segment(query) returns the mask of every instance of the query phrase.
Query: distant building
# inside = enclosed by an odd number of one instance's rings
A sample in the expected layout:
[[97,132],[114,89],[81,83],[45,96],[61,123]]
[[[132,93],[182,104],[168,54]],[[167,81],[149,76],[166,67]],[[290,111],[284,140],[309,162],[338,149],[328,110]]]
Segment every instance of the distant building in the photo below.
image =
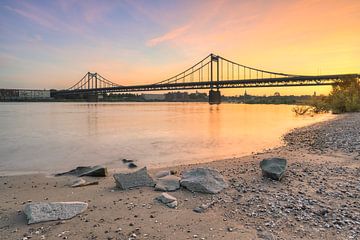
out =
[[50,99],[50,90],[32,90],[14,89],[0,89],[0,100],[6,101],[13,100],[39,100]]
[[165,100],[165,94],[143,94],[141,95],[145,100],[150,101],[161,101]]

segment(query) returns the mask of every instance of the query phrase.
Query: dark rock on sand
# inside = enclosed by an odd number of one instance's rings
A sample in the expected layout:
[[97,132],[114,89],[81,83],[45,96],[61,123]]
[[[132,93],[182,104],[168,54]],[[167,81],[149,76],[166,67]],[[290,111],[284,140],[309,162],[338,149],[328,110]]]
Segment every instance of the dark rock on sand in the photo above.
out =
[[133,161],[135,160],[126,159],[122,159],[122,161],[124,164],[129,163],[135,162]]
[[180,178],[176,176],[172,175],[170,175],[157,179],[155,187],[156,192],[157,191],[175,191],[179,189],[180,187]]
[[199,167],[182,172],[182,177],[180,182],[181,186],[182,186],[193,192],[198,192],[214,194],[219,192],[228,187],[228,183],[224,179],[222,175],[216,170],[210,168],[204,167]]
[[132,169],[133,168],[137,168],[137,165],[133,163],[130,163],[126,166],[128,166],[128,168]]
[[83,212],[88,208],[88,204],[83,202],[53,202],[49,203],[32,203],[26,204],[24,208],[24,212],[26,215],[28,220],[28,224],[43,222],[47,221],[62,220],[70,219]]
[[148,173],[146,167],[144,167],[137,171],[129,173],[118,173],[113,175],[117,187],[124,190],[129,188],[145,186],[154,187],[155,183],[151,177]]
[[274,180],[281,180],[286,170],[287,164],[287,160],[282,158],[268,158],[270,159],[265,159],[260,162],[260,166],[262,170],[263,176],[270,178]]
[[101,177],[106,177],[107,175],[107,168],[106,168],[102,166],[96,166],[92,167],[88,166],[81,166],[74,169],[66,172],[55,174],[55,176],[70,175],[74,175],[80,177],[84,176]]

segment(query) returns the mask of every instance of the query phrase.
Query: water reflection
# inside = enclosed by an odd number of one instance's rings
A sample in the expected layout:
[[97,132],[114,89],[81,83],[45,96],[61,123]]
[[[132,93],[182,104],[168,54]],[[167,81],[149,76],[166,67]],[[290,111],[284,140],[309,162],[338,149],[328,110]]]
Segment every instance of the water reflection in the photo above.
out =
[[55,103],[0,103],[0,172],[17,171],[58,171],[81,165],[106,164],[111,167],[118,167],[121,158],[137,159],[140,164],[151,166],[161,166],[199,162],[244,155],[267,148],[279,146],[281,142],[281,135],[292,128],[303,126],[329,117],[325,115],[314,117],[295,117],[291,111],[291,106],[226,104],[210,105],[205,103]]

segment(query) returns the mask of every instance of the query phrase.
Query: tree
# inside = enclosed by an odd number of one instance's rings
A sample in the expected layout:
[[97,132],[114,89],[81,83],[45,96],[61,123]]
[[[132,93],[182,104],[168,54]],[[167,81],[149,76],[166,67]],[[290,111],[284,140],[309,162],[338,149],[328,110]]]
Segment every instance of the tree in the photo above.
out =
[[346,79],[348,80],[344,80],[339,84],[334,86],[329,96],[328,102],[331,109],[333,113],[337,113],[354,112],[360,111],[360,83],[358,79]]

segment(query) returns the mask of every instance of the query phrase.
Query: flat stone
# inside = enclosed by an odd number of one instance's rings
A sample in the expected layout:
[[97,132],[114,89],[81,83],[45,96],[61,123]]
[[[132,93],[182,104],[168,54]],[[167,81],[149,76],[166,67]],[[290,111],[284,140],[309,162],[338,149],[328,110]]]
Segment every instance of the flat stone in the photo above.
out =
[[284,174],[286,170],[287,164],[287,160],[282,158],[268,158],[270,159],[265,159],[260,162],[260,168],[261,166],[263,176],[267,177],[271,179],[280,181]]
[[28,220],[28,224],[30,224],[49,221],[62,220],[70,219],[83,212],[88,208],[88,204],[84,202],[53,202],[47,203],[41,202],[43,203],[30,203],[26,204],[24,208],[24,212]]
[[168,176],[163,177],[156,180],[155,190],[158,191],[175,191],[179,189],[180,187],[180,178],[176,176],[172,175],[168,175]]
[[158,178],[162,178],[166,176],[171,175],[171,171],[167,170],[162,170],[164,171],[160,171],[155,174],[155,177]]
[[148,173],[146,167],[144,167],[134,172],[126,173],[118,173],[113,175],[117,187],[124,190],[131,188],[144,186],[153,187],[155,186],[155,183],[151,177]]
[[72,184],[71,187],[75,188],[76,187],[82,187],[92,185],[98,185],[99,182],[98,181],[88,182],[85,180],[81,178],[76,179]]
[[155,200],[156,200],[164,204],[170,208],[176,208],[178,203],[177,204],[177,199],[169,194],[165,193],[162,193],[161,195],[155,198]]
[[84,176],[101,177],[106,177],[107,175],[107,168],[106,168],[102,166],[93,166],[95,167],[87,166],[80,166],[76,168],[66,172],[55,174],[55,176],[70,175],[72,175],[80,177]]
[[86,183],[86,181],[82,178],[77,178],[77,179],[73,181],[70,185],[72,187],[76,187],[81,186],[81,185]]
[[198,192],[214,194],[219,192],[228,187],[228,183],[224,179],[222,175],[216,170],[211,168],[203,167],[199,167],[182,172],[182,177],[180,182],[181,186],[182,186],[193,192]]

